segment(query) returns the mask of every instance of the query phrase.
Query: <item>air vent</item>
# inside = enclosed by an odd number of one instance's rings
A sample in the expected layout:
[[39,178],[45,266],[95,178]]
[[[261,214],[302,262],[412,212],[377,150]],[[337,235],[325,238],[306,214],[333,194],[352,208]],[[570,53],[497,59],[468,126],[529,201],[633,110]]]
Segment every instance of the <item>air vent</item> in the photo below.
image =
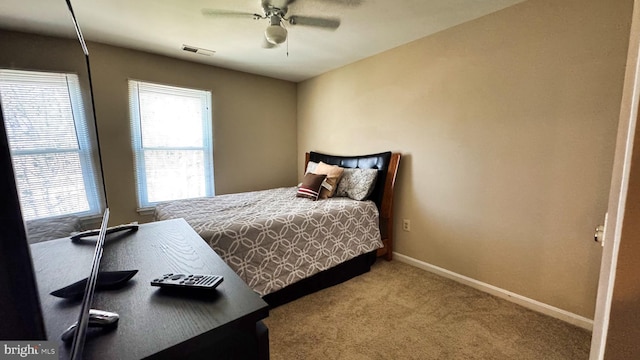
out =
[[214,55],[215,51],[196,47],[195,46],[185,45],[183,43],[182,50],[193,53],[205,56],[210,56]]
[[190,52],[197,53],[198,51],[198,49],[193,47],[188,47],[190,46],[183,45],[182,50]]

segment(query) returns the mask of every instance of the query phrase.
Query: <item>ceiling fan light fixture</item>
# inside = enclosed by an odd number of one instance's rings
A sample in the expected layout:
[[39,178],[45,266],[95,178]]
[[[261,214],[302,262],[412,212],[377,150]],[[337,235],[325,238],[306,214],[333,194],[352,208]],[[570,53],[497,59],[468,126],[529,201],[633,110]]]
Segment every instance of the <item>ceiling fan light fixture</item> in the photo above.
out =
[[275,25],[271,24],[273,25],[269,25],[265,31],[265,36],[267,41],[275,45],[281,44],[286,41],[287,37],[287,30],[280,25]]

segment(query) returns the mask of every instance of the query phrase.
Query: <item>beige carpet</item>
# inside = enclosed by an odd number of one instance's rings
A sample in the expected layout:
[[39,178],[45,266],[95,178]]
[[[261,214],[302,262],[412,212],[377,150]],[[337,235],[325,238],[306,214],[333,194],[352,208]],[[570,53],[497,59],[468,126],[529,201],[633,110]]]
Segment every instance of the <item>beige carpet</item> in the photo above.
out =
[[336,286],[305,297],[272,310],[265,322],[269,329],[271,360],[308,359],[537,359],[588,359],[591,333],[561,321],[542,315],[501,299],[411,266],[395,261],[389,262],[378,260],[370,272]]

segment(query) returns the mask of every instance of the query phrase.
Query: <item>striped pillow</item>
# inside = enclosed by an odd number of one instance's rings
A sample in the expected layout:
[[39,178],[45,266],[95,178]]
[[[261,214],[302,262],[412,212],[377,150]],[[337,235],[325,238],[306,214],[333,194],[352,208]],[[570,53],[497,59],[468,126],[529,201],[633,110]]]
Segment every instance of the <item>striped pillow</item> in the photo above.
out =
[[311,173],[308,173],[304,176],[302,184],[299,187],[297,191],[296,196],[306,198],[313,200],[317,200],[319,195],[322,184],[326,177],[326,175],[319,175]]

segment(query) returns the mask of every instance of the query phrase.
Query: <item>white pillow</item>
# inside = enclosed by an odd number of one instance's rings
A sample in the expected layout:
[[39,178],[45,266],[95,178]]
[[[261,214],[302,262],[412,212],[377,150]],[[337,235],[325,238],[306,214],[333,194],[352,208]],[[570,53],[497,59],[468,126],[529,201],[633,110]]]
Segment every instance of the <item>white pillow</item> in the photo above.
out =
[[317,167],[318,165],[318,163],[311,161],[309,161],[307,165],[307,170],[306,168],[305,174],[308,173],[313,173]]

